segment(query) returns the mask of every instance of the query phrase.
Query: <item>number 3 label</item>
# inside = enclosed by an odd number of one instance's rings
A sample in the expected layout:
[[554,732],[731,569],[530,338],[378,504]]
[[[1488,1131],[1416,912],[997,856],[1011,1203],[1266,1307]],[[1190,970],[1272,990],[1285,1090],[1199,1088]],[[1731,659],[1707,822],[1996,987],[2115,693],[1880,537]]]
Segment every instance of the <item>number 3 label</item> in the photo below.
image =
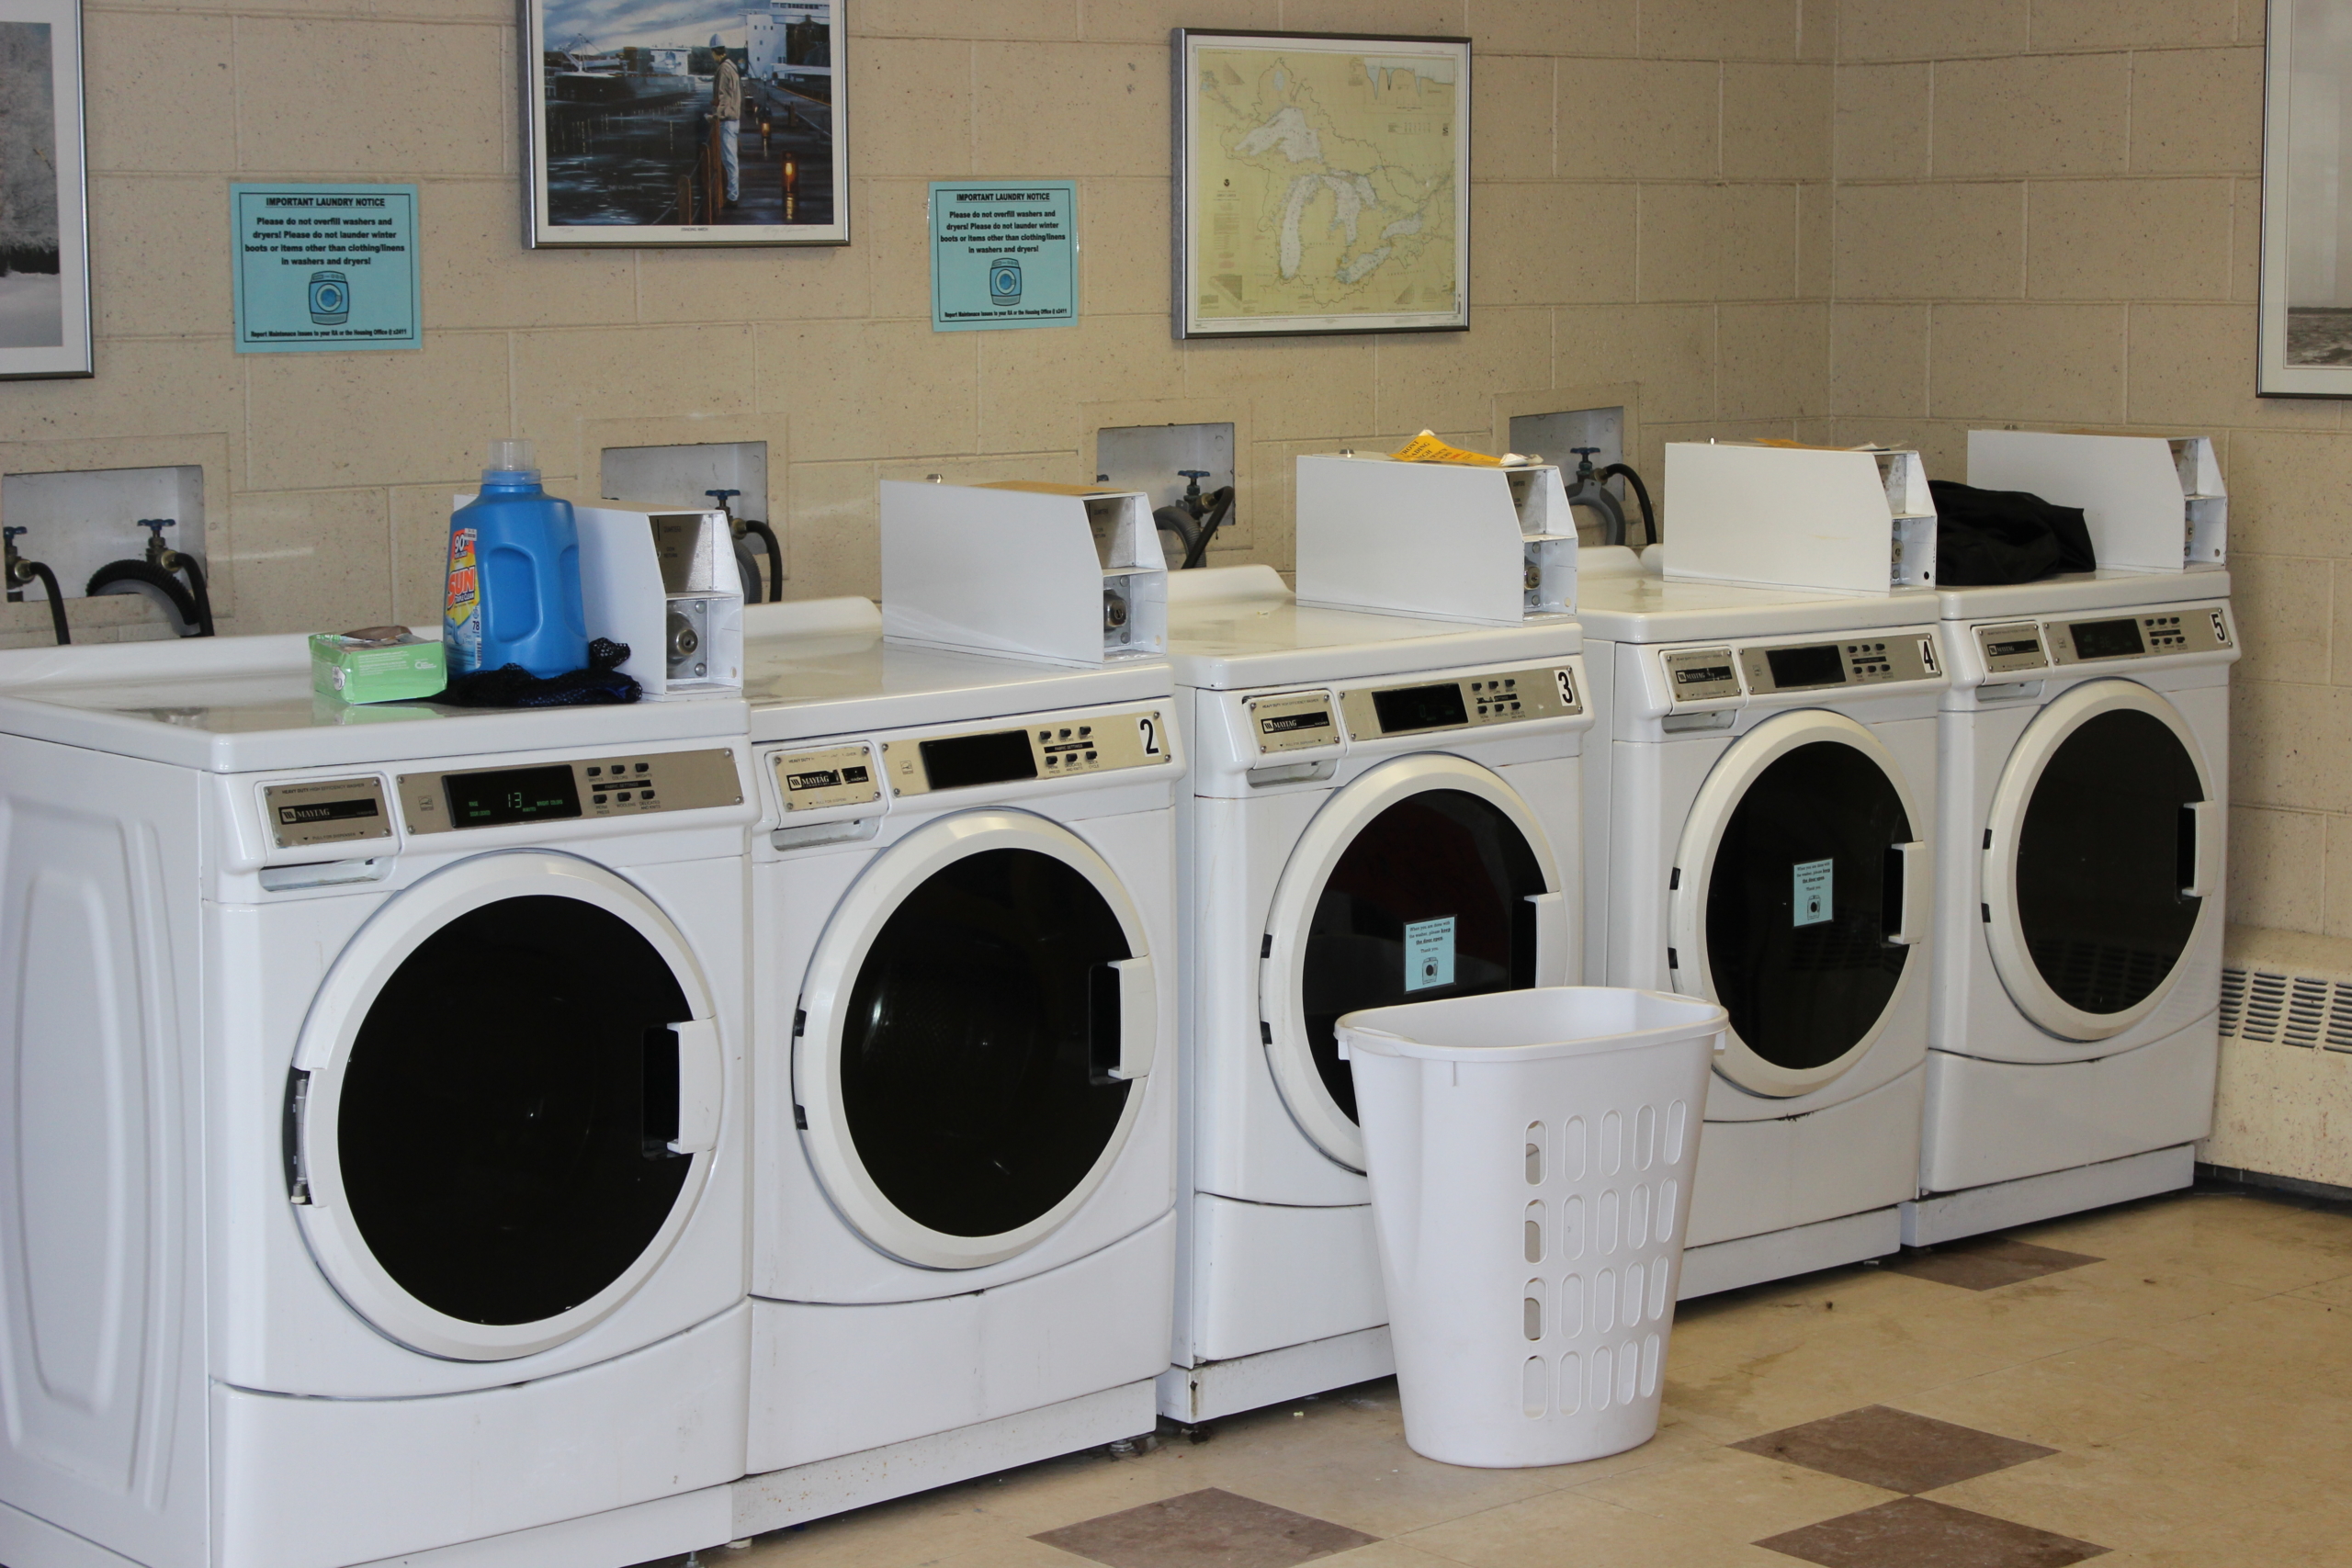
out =
[[1140,716],[1137,721],[1143,754],[1147,757],[1160,757],[1166,755],[1161,746],[1159,729],[1159,717],[1155,715]]

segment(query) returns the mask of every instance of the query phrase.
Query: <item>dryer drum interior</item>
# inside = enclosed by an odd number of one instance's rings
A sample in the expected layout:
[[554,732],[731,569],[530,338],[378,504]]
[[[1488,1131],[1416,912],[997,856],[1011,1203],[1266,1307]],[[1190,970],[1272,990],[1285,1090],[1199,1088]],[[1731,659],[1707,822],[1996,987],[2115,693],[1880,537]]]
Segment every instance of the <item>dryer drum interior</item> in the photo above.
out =
[[1118,1133],[1134,1083],[1110,1076],[1120,1056],[1120,999],[1114,964],[1135,956],[1117,913],[1088,877],[1065,861],[1035,849],[984,849],[936,870],[899,900],[870,943],[843,1012],[840,1068],[842,1115],[858,1160],[883,1196],[910,1221],[950,1236],[982,1237],[1012,1233],[1048,1213],[1085,1182]]
[[1537,983],[1537,916],[1529,899],[1547,890],[1543,867],[1521,829],[1494,803],[1459,789],[1433,788],[1413,794],[1386,807],[1357,831],[1328,875],[1312,911],[1301,970],[1302,1019],[1317,1075],[1335,1105],[1352,1122],[1357,1112],[1351,1067],[1338,1055],[1334,1024],[1341,1015],[1359,1010],[1528,987]]
[[694,1162],[666,1146],[678,1130],[678,1042],[669,1024],[690,1015],[689,1002],[668,962],[640,932],[609,911],[568,897],[531,896],[496,899],[450,919],[413,951],[378,990],[352,1044],[336,1116],[339,1172],[353,1224],[385,1272],[421,1303],[457,1320],[514,1325],[554,1317],[586,1302],[627,1274],[664,1230]]
[[1881,762],[1850,744],[1818,739],[1797,747],[1771,761],[1749,784],[1728,816],[1709,877],[1705,919],[1706,957],[1714,991],[1745,1046],[1773,1066],[1803,1072],[1832,1064],[1872,1037],[1901,981],[1910,950],[1889,940],[1901,925],[1902,875],[1895,850],[1914,837],[1899,790]]
[[2118,1013],[2135,1007],[2163,986],[2189,943],[2203,900],[2183,890],[2194,883],[2195,827],[2187,808],[2204,798],[2195,761],[2170,727],[2150,713],[2128,708],[2098,712],[2077,725],[2048,757],[2023,812],[2017,840],[2016,893],[2018,917],[2032,963],[2051,989],[2070,1005],[2090,1014]]

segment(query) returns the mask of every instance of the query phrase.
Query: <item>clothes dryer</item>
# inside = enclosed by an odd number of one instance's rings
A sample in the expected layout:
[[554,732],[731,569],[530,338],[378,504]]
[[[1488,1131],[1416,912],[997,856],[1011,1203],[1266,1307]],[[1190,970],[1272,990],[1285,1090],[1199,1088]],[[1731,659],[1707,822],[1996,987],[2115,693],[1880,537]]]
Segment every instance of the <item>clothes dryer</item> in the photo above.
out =
[[2239,657],[2225,572],[2201,571],[2085,574],[2019,586],[1944,590],[1939,594],[1951,682],[1941,715],[1940,902],[1919,1200],[1904,1210],[1904,1240],[1919,1246],[2189,1185],[2196,1142],[2210,1131],[2215,1083],[2227,821],[2229,666]]
[[20,1568],[137,1562],[158,1568],[334,1568],[360,1562],[626,1564],[730,1539],[729,1483],[742,1472],[750,1325],[745,1301],[743,833],[751,818],[740,702],[475,714],[418,703],[351,709],[312,698],[306,638],[280,637],[62,649],[0,656],[0,966],[12,979],[0,1037],[12,1108],[0,1127],[0,1251],[9,1258],[0,1366],[11,1412],[0,1454],[0,1558]]
[[837,598],[747,611],[747,686],[762,819],[752,841],[755,1060],[751,1474],[736,1487],[736,1534],[754,1532],[1152,1430],[1155,1376],[1166,1368],[1174,1253],[1176,1081],[1174,798],[1185,771],[1167,664],[1154,658],[1070,668],[890,643],[870,601]]
[[1724,1004],[1733,1025],[1711,1082],[1679,1291],[1686,1298],[1895,1251],[1899,1204],[1915,1195],[1927,1040],[1938,701],[1947,685],[1929,594],[1826,596],[1627,575],[1585,574],[1578,609],[1607,742],[1585,751],[1587,857],[1608,873],[1589,880],[1586,970],[1614,985],[1681,992]]
[[1576,981],[1581,908],[1578,753],[1590,723],[1576,621],[1559,614],[1506,627],[1299,606],[1270,568],[1252,566],[1175,573],[1170,586],[1170,659],[1194,755],[1193,783],[1177,807],[1184,895],[1185,1166],[1173,1361],[1161,1382],[1160,1411],[1188,1423],[1394,1371],[1350,1070],[1336,1054],[1335,1020],[1360,1008]]

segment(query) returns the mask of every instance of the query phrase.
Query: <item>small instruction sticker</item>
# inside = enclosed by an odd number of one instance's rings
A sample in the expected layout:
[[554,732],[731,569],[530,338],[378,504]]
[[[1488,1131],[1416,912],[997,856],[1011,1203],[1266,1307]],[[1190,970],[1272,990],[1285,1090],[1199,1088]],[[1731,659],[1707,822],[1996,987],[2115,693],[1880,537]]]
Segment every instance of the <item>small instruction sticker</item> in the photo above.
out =
[[1793,927],[1804,927],[1830,921],[1833,914],[1833,859],[1823,859],[1793,864]]
[[1454,981],[1455,917],[1450,916],[1404,925],[1405,970],[1404,989],[1409,993],[1422,989],[1450,986]]

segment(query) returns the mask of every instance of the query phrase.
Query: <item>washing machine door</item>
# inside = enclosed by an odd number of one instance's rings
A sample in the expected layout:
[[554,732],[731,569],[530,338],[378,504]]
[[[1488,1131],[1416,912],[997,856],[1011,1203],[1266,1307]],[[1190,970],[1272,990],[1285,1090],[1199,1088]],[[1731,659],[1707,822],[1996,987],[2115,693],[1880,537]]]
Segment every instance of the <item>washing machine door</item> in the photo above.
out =
[[1566,971],[1567,912],[1557,863],[1547,836],[1526,802],[1498,773],[1459,756],[1425,753],[1387,761],[1333,794],[1303,832],[1275,889],[1261,945],[1261,1032],[1274,1081],[1295,1122],[1324,1155],[1356,1171],[1365,1165],[1350,1066],[1338,1057],[1334,1024],[1344,1013],[1406,1001],[1435,1000],[1564,982]]
[[2162,695],[2134,682],[2107,679],[2071,688],[2045,706],[2021,736],[1993,794],[1984,852],[1984,922],[1993,963],[2010,998],[2035,1025],[2064,1041],[2091,1043],[2112,1037],[2150,1014],[2167,996],[2202,922],[2222,918],[2217,902],[2226,825],[2196,738],[2177,708]]
[[647,894],[604,867],[566,854],[522,852],[481,855],[430,875],[378,909],[335,962],[306,1020],[289,1079],[286,1111],[288,1178],[312,1254],[351,1308],[391,1338],[434,1356],[485,1360],[526,1355],[573,1338],[613,1313],[651,1276],[685,1224],[705,1183],[720,1118],[723,1062],[706,977],[676,927]]
[[1867,728],[1841,713],[1812,710],[1774,716],[1735,742],[1708,773],[1686,821],[1669,883],[1669,969],[1676,990],[1725,1006],[1733,1028],[1716,1069],[1749,1093],[1781,1098],[1802,1095],[1835,1080],[1860,1062],[1884,1029],[1904,987],[1919,982],[1925,961],[1913,954],[1930,920],[1930,867],[1922,818],[1892,754]]
[[1105,1179],[1132,1132],[1155,1049],[1159,998],[1144,922],[1133,897],[1103,858],[1068,828],[1024,811],[981,808],[929,822],[876,858],[854,884],[820,939],[802,994],[793,1053],[795,1093],[811,1163],[836,1209],[868,1242],[891,1256],[925,1268],[974,1269],[1017,1256],[1061,1225]]

